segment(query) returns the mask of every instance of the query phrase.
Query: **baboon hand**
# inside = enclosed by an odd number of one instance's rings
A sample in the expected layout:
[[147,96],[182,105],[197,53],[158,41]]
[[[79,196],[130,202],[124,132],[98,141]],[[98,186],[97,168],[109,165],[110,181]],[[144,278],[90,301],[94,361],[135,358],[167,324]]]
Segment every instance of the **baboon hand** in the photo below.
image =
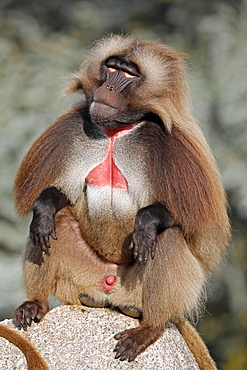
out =
[[138,354],[144,351],[148,346],[156,341],[163,333],[164,329],[153,327],[147,324],[143,324],[138,327],[132,329],[128,329],[116,335],[113,337],[119,341],[116,346],[114,350],[116,354],[115,358],[122,361],[127,360],[130,362],[136,358]]
[[48,302],[36,300],[33,301],[26,301],[21,305],[14,311],[14,316],[13,323],[18,329],[22,329],[26,331],[28,326],[30,327],[33,320],[36,323],[40,321],[49,310],[49,307]]
[[50,235],[54,240],[58,240],[55,231],[55,224],[53,216],[49,215],[40,215],[34,214],[34,216],[30,226],[30,238],[35,246],[36,246],[40,247],[43,252],[48,253],[48,249],[51,247],[50,244]]

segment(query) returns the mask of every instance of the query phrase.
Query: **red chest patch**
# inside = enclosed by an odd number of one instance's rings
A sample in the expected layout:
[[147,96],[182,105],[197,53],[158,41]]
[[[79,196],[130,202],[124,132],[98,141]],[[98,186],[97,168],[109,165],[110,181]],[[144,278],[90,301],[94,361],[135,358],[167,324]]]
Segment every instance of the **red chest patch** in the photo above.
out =
[[102,162],[89,172],[86,178],[87,185],[88,184],[100,187],[104,187],[108,186],[111,188],[115,188],[124,190],[128,190],[128,184],[126,179],[121,172],[114,162],[113,153],[114,142],[116,138],[124,134],[140,123],[141,122],[135,123],[137,124],[124,126],[120,129],[117,129],[102,127],[102,129],[106,134],[110,140],[108,152],[106,157],[103,162]]

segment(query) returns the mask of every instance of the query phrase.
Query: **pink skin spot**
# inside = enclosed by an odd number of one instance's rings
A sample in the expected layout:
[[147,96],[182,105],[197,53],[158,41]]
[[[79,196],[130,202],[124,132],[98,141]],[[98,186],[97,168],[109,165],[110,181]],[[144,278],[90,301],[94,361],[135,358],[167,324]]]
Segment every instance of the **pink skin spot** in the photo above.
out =
[[113,287],[114,282],[115,284],[116,278],[114,275],[111,275],[107,276],[107,277],[103,279],[102,283],[102,287],[105,292],[109,292]]
[[116,279],[117,278],[113,275],[109,275],[105,280],[107,285],[111,285],[115,283]]

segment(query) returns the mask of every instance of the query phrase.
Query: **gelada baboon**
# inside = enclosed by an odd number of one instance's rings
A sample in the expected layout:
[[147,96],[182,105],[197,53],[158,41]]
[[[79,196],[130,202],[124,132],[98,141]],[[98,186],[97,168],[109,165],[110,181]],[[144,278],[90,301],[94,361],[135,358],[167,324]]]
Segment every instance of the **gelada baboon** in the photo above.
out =
[[24,258],[24,272],[28,300],[15,310],[15,323],[17,327],[25,329],[34,321],[39,321],[49,310],[48,297],[50,292],[63,302],[71,304],[83,304],[96,307],[112,306],[118,308],[128,315],[141,318],[140,326],[116,334],[117,343],[115,348],[116,358],[132,361],[141,352],[161,336],[170,321],[177,325],[202,369],[214,369],[215,365],[199,336],[186,318],[197,310],[205,283],[225,253],[230,231],[225,196],[214,159],[201,131],[191,115],[188,86],[183,56],[166,46],[150,41],[138,41],[132,37],[113,35],[102,40],[95,46],[67,89],[68,93],[81,92],[81,101],[60,117],[37,139],[22,162],[15,181],[14,193],[18,210],[23,216],[33,209],[33,217],[30,227],[30,236]]

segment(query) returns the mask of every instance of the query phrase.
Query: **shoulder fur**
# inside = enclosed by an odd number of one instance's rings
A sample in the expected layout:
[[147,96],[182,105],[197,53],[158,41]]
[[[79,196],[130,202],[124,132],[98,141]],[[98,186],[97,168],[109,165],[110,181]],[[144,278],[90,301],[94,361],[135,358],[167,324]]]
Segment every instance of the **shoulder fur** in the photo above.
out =
[[66,159],[66,153],[68,152],[71,145],[71,137],[77,134],[77,130],[82,130],[82,125],[80,125],[82,118],[80,114],[73,110],[70,111],[61,116],[49,127],[43,133],[32,145],[22,162],[16,176],[13,192],[18,212],[22,215],[26,215],[31,209],[34,202],[43,190],[48,187],[53,186],[54,181],[60,174],[63,168],[62,164]]

